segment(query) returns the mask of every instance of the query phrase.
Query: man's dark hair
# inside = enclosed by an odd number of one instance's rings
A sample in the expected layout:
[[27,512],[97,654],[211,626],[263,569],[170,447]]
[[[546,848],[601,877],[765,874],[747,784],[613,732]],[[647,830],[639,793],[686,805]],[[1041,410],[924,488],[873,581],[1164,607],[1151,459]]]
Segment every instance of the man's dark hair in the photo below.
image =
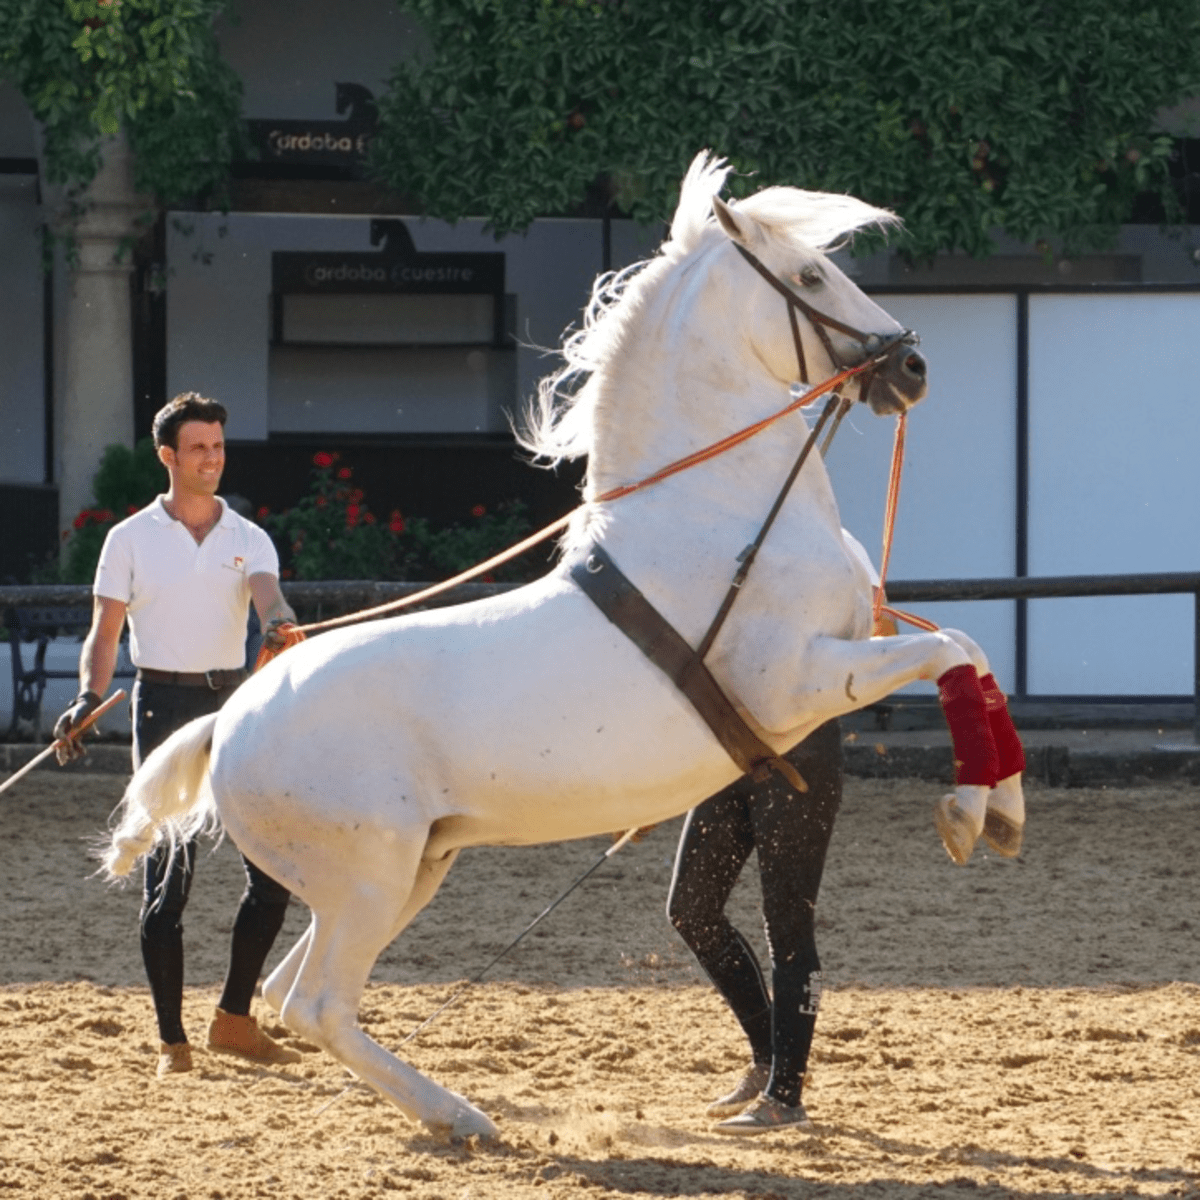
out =
[[178,395],[157,412],[153,422],[153,439],[156,447],[168,446],[177,451],[179,429],[182,424],[189,421],[208,423],[218,422],[224,427],[228,414],[224,406],[217,401],[206,398],[195,392],[186,392]]

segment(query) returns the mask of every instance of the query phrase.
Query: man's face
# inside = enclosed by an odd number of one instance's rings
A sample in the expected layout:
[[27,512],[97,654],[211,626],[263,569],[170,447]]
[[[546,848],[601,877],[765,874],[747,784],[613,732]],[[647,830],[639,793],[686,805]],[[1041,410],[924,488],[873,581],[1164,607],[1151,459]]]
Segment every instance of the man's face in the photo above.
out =
[[160,447],[159,457],[170,473],[174,490],[191,494],[211,496],[217,492],[225,461],[223,426],[218,422],[187,421],[179,427],[177,448]]

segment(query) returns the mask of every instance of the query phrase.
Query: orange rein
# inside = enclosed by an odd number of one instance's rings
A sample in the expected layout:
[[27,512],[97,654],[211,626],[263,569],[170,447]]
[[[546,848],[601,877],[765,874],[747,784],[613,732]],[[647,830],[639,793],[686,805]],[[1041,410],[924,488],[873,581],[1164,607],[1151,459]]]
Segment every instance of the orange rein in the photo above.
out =
[[[276,627],[284,638],[284,645],[272,651],[264,645],[259,653],[254,670],[260,669],[279,653],[305,639],[307,635],[367,621],[425,602],[512,560],[566,527],[575,513],[568,513],[513,546],[465,571],[411,595],[338,617],[302,626],[287,624]],[[602,503],[619,499],[654,485],[678,473],[716,457],[746,441],[777,421],[812,403],[821,396],[833,391],[873,364],[869,361],[840,372],[810,389],[784,408],[704,448],[671,463],[636,483],[618,486],[597,497],[592,503]],[[925,628],[937,627],[884,605],[882,583],[886,573],[895,519],[904,444],[905,412],[898,419],[885,517],[884,546],[880,573],[881,585],[876,593],[873,616],[877,623],[881,611]]]
[[[811,389],[781,410],[710,445],[671,463],[636,483],[616,487],[596,498],[592,503],[602,503],[622,498],[651,486],[714,457],[742,443],[777,421],[836,389],[872,364],[867,362],[843,371]],[[415,605],[448,591],[513,559],[566,527],[575,514],[569,513],[510,548],[453,577],[408,596],[373,607],[305,626],[286,626],[281,628],[304,634],[320,632],[368,620]]]

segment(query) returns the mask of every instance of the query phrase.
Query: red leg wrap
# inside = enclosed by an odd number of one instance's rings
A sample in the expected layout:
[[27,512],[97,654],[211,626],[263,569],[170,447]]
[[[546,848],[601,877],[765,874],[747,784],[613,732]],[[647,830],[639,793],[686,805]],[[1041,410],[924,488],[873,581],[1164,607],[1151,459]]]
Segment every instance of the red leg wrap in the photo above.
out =
[[1005,695],[999,688],[993,676],[990,672],[981,678],[980,682],[984,697],[990,729],[996,744],[999,762],[998,779],[1005,779],[1014,774],[1024,771],[1026,764],[1022,743],[1011,719]]
[[966,664],[948,670],[938,680],[940,702],[950,730],[956,763],[956,784],[976,785],[994,787],[1000,777],[997,747],[989,723],[984,694],[974,665]]

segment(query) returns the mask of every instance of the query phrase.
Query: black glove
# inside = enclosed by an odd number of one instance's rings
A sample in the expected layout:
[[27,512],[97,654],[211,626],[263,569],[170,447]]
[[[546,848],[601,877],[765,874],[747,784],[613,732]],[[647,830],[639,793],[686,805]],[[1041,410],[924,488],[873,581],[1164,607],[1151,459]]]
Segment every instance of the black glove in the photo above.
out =
[[295,623],[287,618],[280,617],[271,620],[263,634],[263,644],[274,653],[278,653],[289,645],[288,632],[295,628]]
[[83,756],[86,751],[75,731],[102,703],[102,697],[95,692],[89,690],[80,694],[60,717],[54,728],[54,738],[61,743],[56,748],[56,758],[61,766],[74,759]]

